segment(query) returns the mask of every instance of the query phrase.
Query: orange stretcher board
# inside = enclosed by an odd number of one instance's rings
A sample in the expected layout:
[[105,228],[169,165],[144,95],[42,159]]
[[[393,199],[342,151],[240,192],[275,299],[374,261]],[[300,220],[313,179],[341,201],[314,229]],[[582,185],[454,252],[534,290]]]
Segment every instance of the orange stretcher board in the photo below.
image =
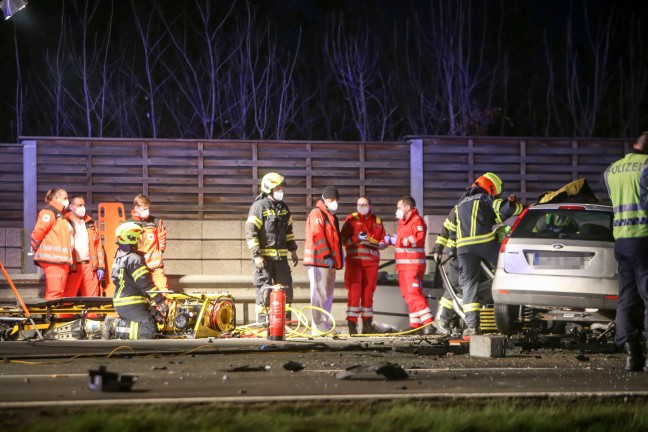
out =
[[124,206],[121,202],[103,202],[98,204],[98,215],[97,220],[99,227],[99,231],[106,255],[105,288],[102,288],[102,296],[113,297],[115,288],[111,278],[111,268],[117,248],[115,241],[115,231],[118,226],[127,219]]

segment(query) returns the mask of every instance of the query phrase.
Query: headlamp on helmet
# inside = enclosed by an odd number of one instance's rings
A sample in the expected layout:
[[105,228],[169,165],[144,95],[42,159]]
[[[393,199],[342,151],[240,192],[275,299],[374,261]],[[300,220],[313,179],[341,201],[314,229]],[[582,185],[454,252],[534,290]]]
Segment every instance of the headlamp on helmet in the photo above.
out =
[[495,196],[501,194],[502,190],[502,181],[495,173],[488,172],[476,179],[473,185],[479,186],[485,190],[490,194]]
[[129,244],[131,245],[136,244],[139,237],[142,234],[143,230],[141,226],[135,223],[131,222],[127,222],[118,226],[115,232],[116,242],[119,244]]
[[275,172],[272,172],[267,174],[262,178],[261,183],[261,191],[266,194],[270,194],[274,188],[285,185],[284,177],[279,174]]

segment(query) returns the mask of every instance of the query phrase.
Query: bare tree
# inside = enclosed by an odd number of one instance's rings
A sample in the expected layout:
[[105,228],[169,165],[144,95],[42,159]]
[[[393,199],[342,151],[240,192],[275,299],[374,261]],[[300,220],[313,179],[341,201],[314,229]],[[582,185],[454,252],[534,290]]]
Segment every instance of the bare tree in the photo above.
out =
[[330,67],[334,70],[338,83],[350,108],[352,119],[361,141],[382,140],[386,134],[390,119],[396,110],[396,106],[390,97],[388,87],[378,66],[380,57],[380,51],[377,43],[366,26],[357,32],[350,34],[345,30],[343,16],[338,20],[332,19],[330,31],[325,35],[325,54]]

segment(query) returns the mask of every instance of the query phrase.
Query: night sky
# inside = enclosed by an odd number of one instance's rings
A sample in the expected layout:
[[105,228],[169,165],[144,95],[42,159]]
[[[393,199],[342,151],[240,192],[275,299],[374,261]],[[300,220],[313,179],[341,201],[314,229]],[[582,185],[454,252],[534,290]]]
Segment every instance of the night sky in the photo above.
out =
[[[386,104],[393,112],[388,120],[383,120],[387,133],[379,135],[370,127],[369,139],[397,139],[408,134],[555,135],[582,135],[583,128],[572,118],[584,114],[568,106],[569,86],[577,86],[582,98],[587,101],[594,81],[587,29],[595,28],[608,17],[613,16],[605,79],[609,87],[597,109],[596,124],[587,132],[594,136],[630,136],[647,128],[646,72],[648,64],[645,41],[630,50],[628,42],[633,32],[640,35],[646,32],[639,25],[647,18],[648,8],[645,1],[486,0],[461,3],[470,7],[473,37],[486,27],[490,41],[482,54],[476,51],[468,56],[474,63],[481,54],[485,56],[484,66],[473,77],[477,87],[465,99],[475,106],[467,110],[481,119],[457,117],[464,127],[457,130],[451,129],[446,118],[431,110],[428,123],[437,122],[426,131],[410,121],[417,95],[428,95],[421,100],[441,98],[434,85],[418,88],[404,80],[403,46],[413,47],[415,36],[423,40],[433,12],[455,1],[319,0],[265,0],[249,2],[257,16],[255,26],[262,27],[267,24],[280,49],[297,58],[294,77],[300,101],[306,101],[280,136],[289,139],[360,139],[363,135],[353,123],[351,105],[324,59],[322,48],[330,23],[343,18],[347,33],[365,29],[375,38],[380,58],[376,63],[387,91],[369,90],[372,97],[379,94],[383,111]],[[78,42],[81,28],[74,18],[74,8],[83,12],[84,0],[29,0],[29,5],[10,20],[0,22],[0,142],[16,142],[16,84],[17,70],[14,34],[17,40],[24,89],[22,135],[52,135],[55,116],[51,100],[44,97],[44,88],[53,88],[45,72],[61,35],[61,8],[65,6],[65,19],[70,22],[65,40]],[[99,6],[88,30],[92,37],[101,38],[106,32],[105,23],[113,5],[114,21],[107,62],[114,66],[121,56],[132,56],[135,71],[141,71],[139,45],[133,23],[133,9],[129,0],[96,0]],[[235,26],[229,27],[235,18],[244,18],[249,10],[245,1],[166,1],[136,0],[136,9],[144,16],[153,5],[171,23],[182,11],[199,27],[201,18],[196,5],[211,10],[216,21],[233,10],[219,38],[225,41]],[[184,84],[175,78],[175,84],[165,91],[167,100],[177,102],[158,105],[160,120],[159,137],[205,138],[206,134],[200,115],[192,112],[177,94]],[[153,132],[145,120],[149,114],[146,97],[138,95],[130,112],[100,129],[105,136],[150,136]],[[237,119],[235,114],[222,112],[211,138],[278,137],[278,133],[263,136],[245,121],[237,132],[225,128]],[[566,26],[571,23],[573,31],[573,52],[580,81],[573,85],[564,75]],[[61,129],[62,135],[83,134],[83,113],[75,112]],[[550,77],[545,71],[547,50],[555,63],[554,100],[547,98]],[[78,90],[74,67],[70,66],[61,80],[71,94]],[[439,63],[423,56],[412,63],[424,71]],[[621,127],[619,110],[635,111],[631,121]],[[154,78],[159,82],[167,82],[164,69],[159,66]],[[61,105],[64,112],[72,112],[80,109],[70,102]],[[480,82],[478,74],[488,72],[490,83]],[[124,85],[122,93],[134,92],[135,86]],[[635,90],[628,89],[628,76],[634,79]],[[637,100],[630,106],[628,94],[634,93]],[[422,23],[423,31],[412,24],[417,20]],[[543,46],[544,34],[550,47]],[[169,55],[167,62],[178,62]],[[628,72],[633,66],[639,73]],[[323,120],[329,113],[333,120]]]

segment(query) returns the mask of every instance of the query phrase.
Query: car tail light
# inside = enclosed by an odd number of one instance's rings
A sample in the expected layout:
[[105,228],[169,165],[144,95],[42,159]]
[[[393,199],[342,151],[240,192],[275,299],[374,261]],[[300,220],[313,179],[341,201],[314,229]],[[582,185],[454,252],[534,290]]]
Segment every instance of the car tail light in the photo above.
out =
[[584,211],[587,209],[583,206],[573,205],[565,205],[557,207],[560,210],[571,210],[580,211]]
[[505,237],[502,242],[500,246],[499,252],[502,253],[504,253],[506,248],[506,245],[509,239],[509,237]]
[[516,219],[511,228],[508,234],[504,239],[501,244],[499,252],[504,254],[506,247],[506,245],[510,237],[511,236],[522,219],[528,211],[529,207],[526,207],[520,214]]

